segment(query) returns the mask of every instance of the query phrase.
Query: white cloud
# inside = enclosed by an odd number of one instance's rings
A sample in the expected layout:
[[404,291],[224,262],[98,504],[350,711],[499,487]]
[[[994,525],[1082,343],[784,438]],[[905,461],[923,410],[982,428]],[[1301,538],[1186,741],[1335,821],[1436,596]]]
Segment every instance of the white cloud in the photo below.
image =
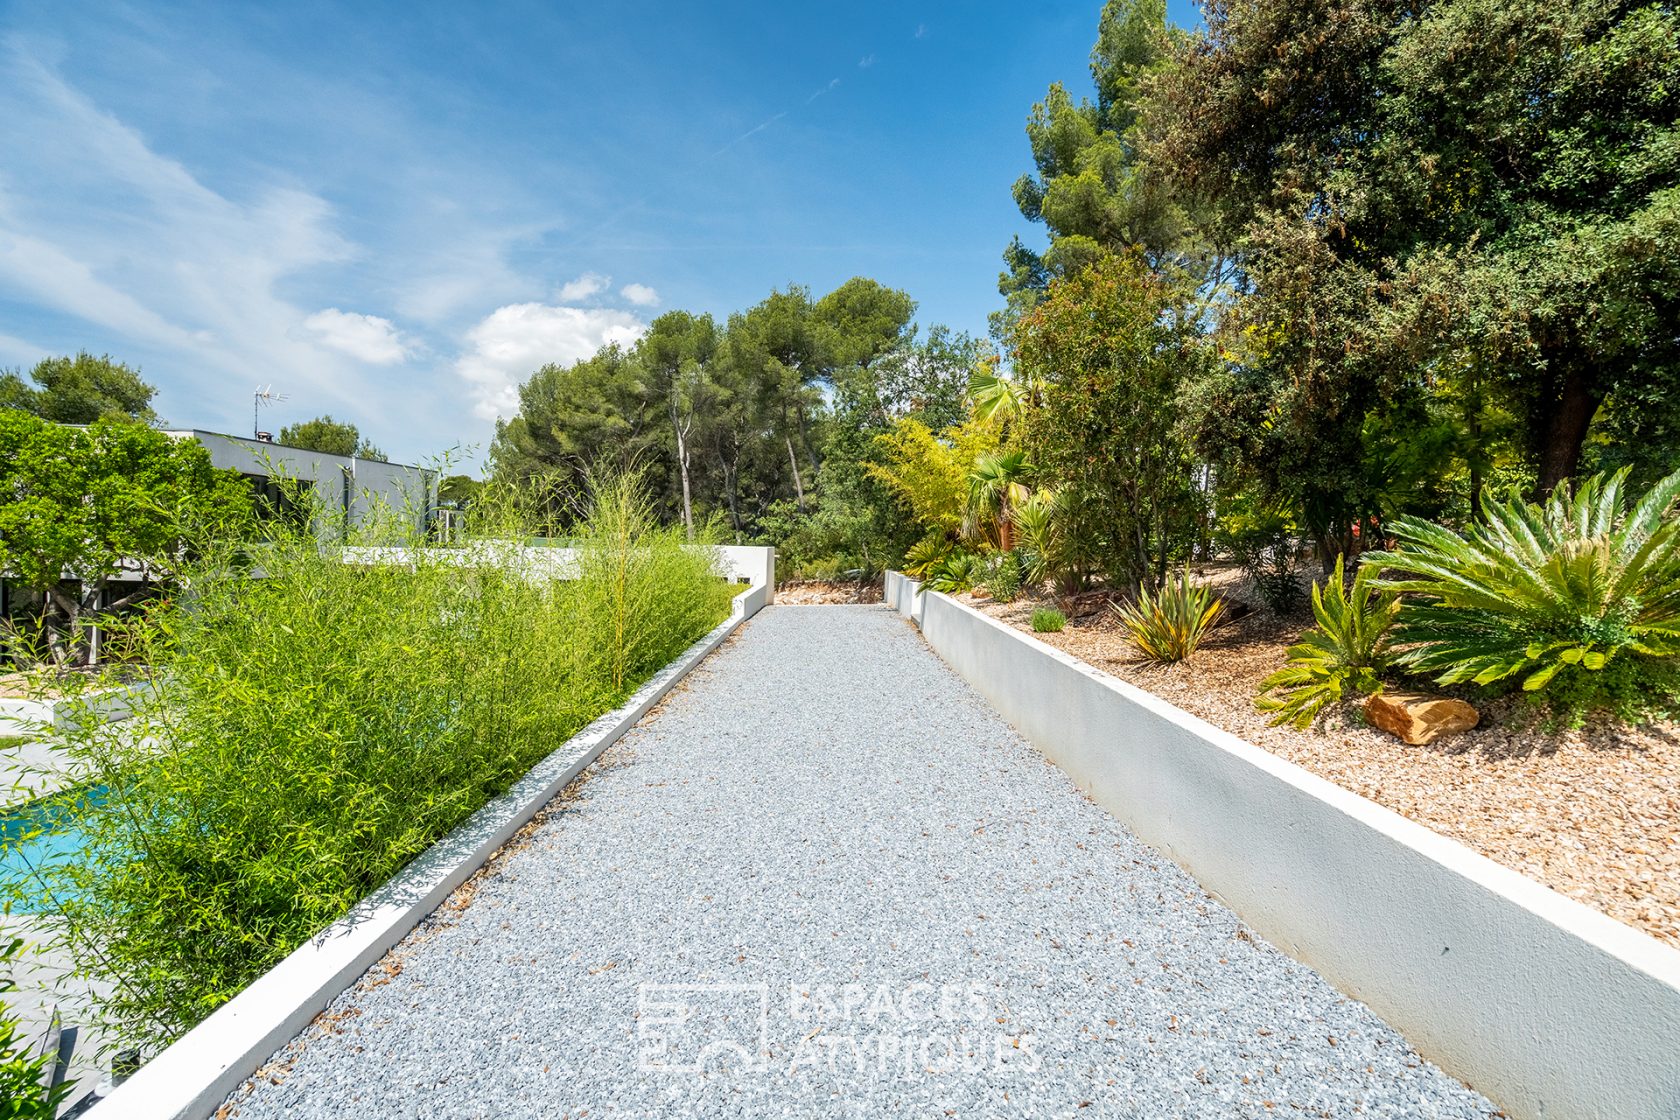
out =
[[318,336],[322,344],[370,364],[386,365],[401,361],[406,355],[406,348],[391,320],[371,315],[343,311],[337,308],[327,308],[310,315],[304,321],[304,326]]
[[604,291],[610,286],[611,278],[597,273],[588,272],[562,285],[558,292],[559,303],[576,303],[590,298]]
[[873,67],[877,60],[876,56],[873,52],[862,57],[857,64],[858,67],[865,69]]
[[621,288],[620,294],[631,303],[643,307],[650,307],[655,306],[661,301],[655,288],[637,283],[630,283]]
[[473,396],[475,415],[483,419],[514,416],[518,408],[517,385],[546,363],[568,364],[589,356],[607,344],[632,344],[645,330],[647,325],[626,310],[557,306],[538,303],[521,303],[500,307],[467,332],[466,339],[472,349],[457,359],[456,372],[468,385]]
[[0,291],[108,331],[124,343],[123,351],[167,355],[172,373],[173,420],[202,424],[229,412],[249,381],[259,376],[285,385],[293,397],[349,402],[357,396],[354,365],[326,354],[313,337],[296,329],[307,313],[279,291],[303,273],[353,259],[357,249],[336,232],[332,209],[321,197],[289,185],[256,186],[239,196],[214,191],[181,163],[153,149],[141,134],[74,88],[15,38],[0,53],[9,75],[0,85],[0,119],[8,120],[8,149],[31,157],[6,162],[0,187]]

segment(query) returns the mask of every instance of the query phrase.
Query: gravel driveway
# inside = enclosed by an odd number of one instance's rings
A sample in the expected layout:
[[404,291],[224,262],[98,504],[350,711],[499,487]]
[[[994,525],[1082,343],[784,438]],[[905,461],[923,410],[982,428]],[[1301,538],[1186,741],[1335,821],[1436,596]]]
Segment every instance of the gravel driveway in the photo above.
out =
[[1475,1117],[1495,1114],[1489,1102],[1427,1063],[1364,1007],[1248,932],[1235,916],[1074,789],[929,651],[909,626],[881,606],[777,606],[762,612],[592,769],[498,865],[424,924],[229,1103],[240,1117],[912,1116],[917,1117]]

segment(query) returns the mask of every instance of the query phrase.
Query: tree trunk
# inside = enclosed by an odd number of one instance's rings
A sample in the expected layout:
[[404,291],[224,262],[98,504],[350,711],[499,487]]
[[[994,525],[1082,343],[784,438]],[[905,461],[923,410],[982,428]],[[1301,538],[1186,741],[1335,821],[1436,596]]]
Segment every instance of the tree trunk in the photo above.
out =
[[[55,587],[47,589],[49,601],[58,608],[64,620],[62,628],[55,628],[47,624],[48,646],[56,666],[61,669],[75,664],[78,656],[75,646],[75,637],[82,606],[80,598],[66,595]],[[43,609],[43,622],[46,617]]]
[[682,495],[683,519],[687,538],[692,541],[694,536],[689,471],[689,457],[686,440],[686,426],[678,422],[674,406],[671,411],[673,427],[676,440]]
[[784,436],[790,460],[796,493],[797,509],[802,515],[805,511],[804,493],[794,448],[790,436]]
[[737,460],[731,461],[720,455],[719,459],[724,479],[725,498],[731,521],[732,528],[738,535],[743,527],[739,507],[738,490],[738,451]]
[[1569,367],[1550,412],[1545,418],[1539,457],[1537,487],[1541,498],[1549,494],[1558,484],[1574,477],[1579,468],[1582,448],[1591,422],[1603,400],[1603,393],[1593,385],[1591,375],[1580,360]]

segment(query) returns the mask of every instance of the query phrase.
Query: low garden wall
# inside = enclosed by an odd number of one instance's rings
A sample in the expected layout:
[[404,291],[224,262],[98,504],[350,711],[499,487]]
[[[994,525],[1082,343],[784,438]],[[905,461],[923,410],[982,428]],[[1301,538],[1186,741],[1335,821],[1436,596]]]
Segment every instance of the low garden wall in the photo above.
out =
[[332,925],[315,936],[157,1056],[97,1105],[92,1115],[120,1120],[201,1120],[214,1115],[224,1099],[473,874],[544,806],[656,705],[693,668],[763,606],[773,594],[773,549],[741,549],[769,556],[726,559],[725,564],[755,565],[740,576],[753,581],[732,602],[731,616],[645,684],[621,707],[600,717],[541,762],[507,792],[489,803]]
[[918,624],[932,649],[1097,802],[1196,878],[1258,932],[1396,1027],[1427,1057],[1519,1117],[1680,1117],[1680,952],[1107,674],[896,572],[886,574],[885,602]]
[[142,683],[97,692],[71,699],[40,699],[0,698],[0,733],[12,729],[31,733],[74,728],[80,719],[92,716],[98,721],[119,721],[130,716],[135,702],[149,686]]

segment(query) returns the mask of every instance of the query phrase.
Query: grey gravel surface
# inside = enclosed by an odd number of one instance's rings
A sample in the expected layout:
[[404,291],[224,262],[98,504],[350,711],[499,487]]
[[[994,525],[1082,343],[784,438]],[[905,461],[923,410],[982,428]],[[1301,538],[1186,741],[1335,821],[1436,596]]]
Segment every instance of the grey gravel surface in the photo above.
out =
[[615,748],[468,892],[444,907],[228,1103],[239,1117],[913,1116],[918,1117],[1474,1117],[1495,1115],[1489,1102],[1424,1061],[1372,1013],[1248,932],[1236,917],[1082,795],[931,653],[908,625],[880,606],[780,606],[763,611]]

